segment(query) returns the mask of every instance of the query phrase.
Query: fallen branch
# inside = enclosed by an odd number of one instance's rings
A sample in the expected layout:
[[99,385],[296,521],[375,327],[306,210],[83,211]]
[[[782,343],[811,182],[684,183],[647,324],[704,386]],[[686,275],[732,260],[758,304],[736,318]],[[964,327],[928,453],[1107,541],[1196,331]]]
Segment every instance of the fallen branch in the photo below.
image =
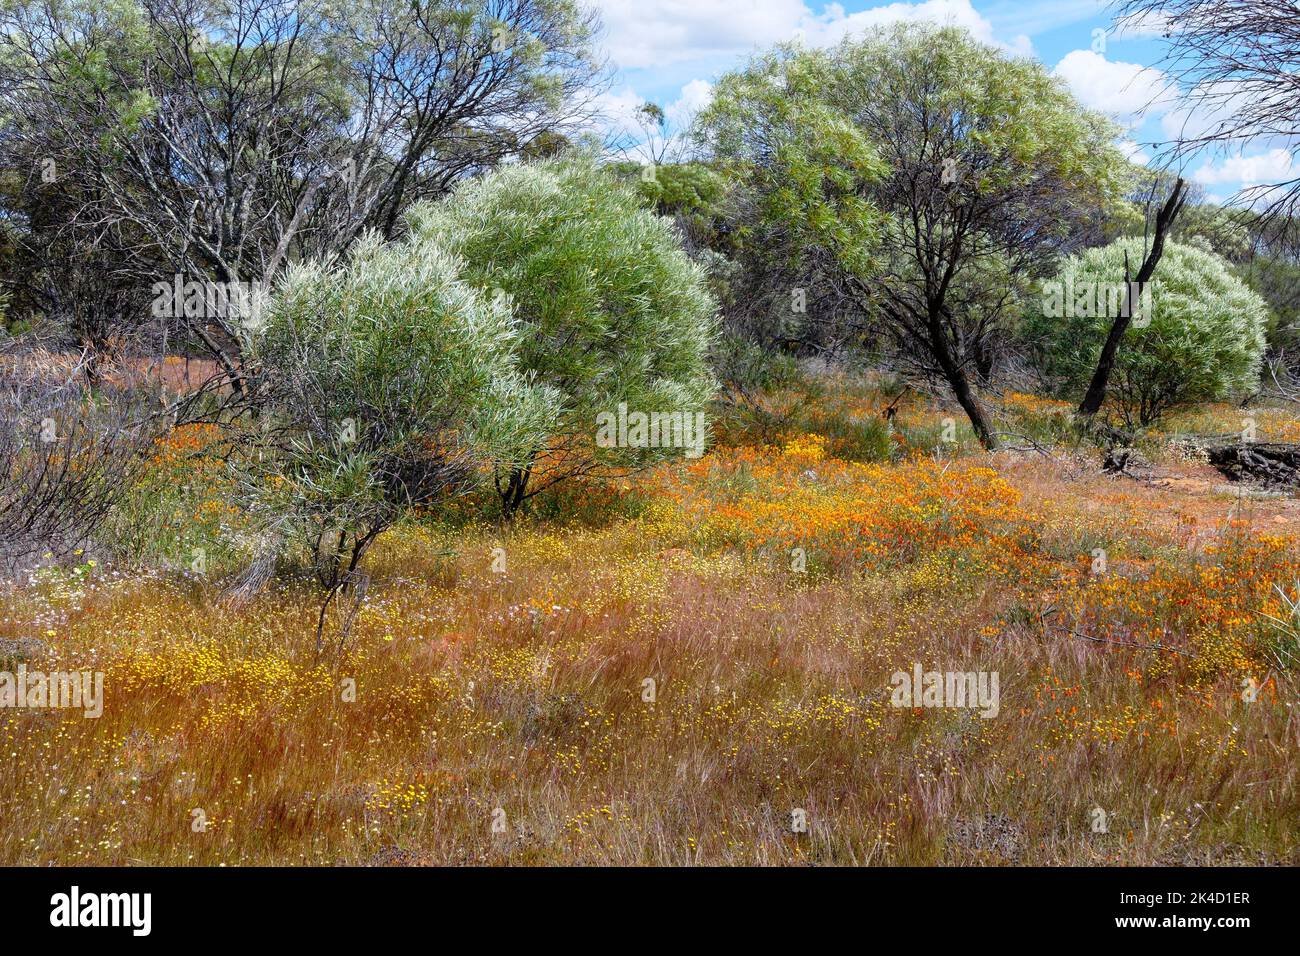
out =
[[1300,443],[1244,441],[1237,434],[1223,436],[1195,436],[1179,438],[1178,442],[1204,453],[1211,464],[1232,481],[1253,481],[1272,486],[1300,487]]

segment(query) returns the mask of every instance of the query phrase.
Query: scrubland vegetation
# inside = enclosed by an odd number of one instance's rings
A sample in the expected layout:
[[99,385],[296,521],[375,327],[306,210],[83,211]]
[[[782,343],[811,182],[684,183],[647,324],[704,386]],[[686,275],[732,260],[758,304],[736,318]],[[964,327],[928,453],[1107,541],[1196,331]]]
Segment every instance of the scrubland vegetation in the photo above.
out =
[[[909,400],[879,445],[860,434],[878,429],[879,393],[832,383],[816,398],[788,393],[790,407],[841,438],[792,426],[763,443],[737,431],[699,461],[567,493],[581,504],[546,503],[568,520],[524,520],[506,530],[474,519],[407,522],[381,539],[366,560],[371,582],[344,656],[314,661],[311,648],[320,593],[309,580],[286,576],[238,607],[221,598],[222,559],[211,559],[205,578],[177,569],[81,564],[38,572],[5,593],[4,634],[38,634],[63,666],[103,670],[108,704],[100,720],[23,712],[3,726],[3,860],[12,863],[655,863],[1293,863],[1297,742],[1291,683],[1300,513],[1290,498],[1240,498],[1207,468],[1166,452],[1168,477],[1145,484],[1101,475],[1090,455],[978,452],[968,432],[965,452],[935,442],[943,411]],[[142,494],[134,520],[184,531],[183,556],[199,541],[240,540],[221,467],[206,457],[203,431],[189,427],[160,445],[150,467],[168,498]],[[888,676],[914,663],[1002,674],[1001,714],[990,721],[964,710],[900,710],[890,706]],[[1009,395],[1004,414],[1021,429],[1050,429],[1062,410],[1040,399]],[[1093,808],[1112,814],[1108,834],[1091,832]],[[791,571],[791,547],[806,548],[806,572]],[[807,810],[808,832],[791,832],[790,812]],[[1095,548],[1108,552],[1108,572],[1093,573]],[[1243,677],[1260,684],[1253,701],[1243,699]],[[205,813],[207,832],[193,832],[194,809]],[[509,826],[493,833],[498,808]]]
[[[779,46],[726,75],[672,156],[632,162],[592,139],[580,98],[597,79],[591,14],[570,2],[369,4],[353,9],[78,2],[54,6],[15,0],[0,7],[0,156],[0,290],[0,865],[666,865],[1271,864],[1300,862],[1297,669],[1300,648],[1300,369],[1296,357],[1300,227],[1288,197],[1234,211],[1211,203],[1174,173],[1135,166],[1113,145],[1119,131],[1044,70],[949,27],[885,27],[824,50]],[[897,678],[919,671],[995,676],[991,706],[899,699]],[[93,717],[14,687],[37,671],[102,674],[102,713]],[[645,105],[650,132],[668,136],[664,110]]]

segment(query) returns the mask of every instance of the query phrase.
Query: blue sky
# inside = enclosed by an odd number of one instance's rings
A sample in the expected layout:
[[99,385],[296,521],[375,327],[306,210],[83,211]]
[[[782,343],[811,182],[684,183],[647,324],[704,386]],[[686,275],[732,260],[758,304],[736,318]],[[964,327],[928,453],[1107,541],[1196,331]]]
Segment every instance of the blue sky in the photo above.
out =
[[[923,0],[889,3],[854,0],[823,5],[807,0],[592,0],[605,21],[604,47],[618,74],[604,104],[608,116],[626,118],[637,104],[650,98],[666,108],[671,118],[682,122],[708,98],[710,83],[718,74],[743,63],[752,51],[797,38],[810,45],[826,45],[876,24],[899,20],[950,22],[967,28],[978,38],[1015,54],[1033,56],[1063,78],[1084,104],[1112,116],[1127,129],[1122,146],[1140,162],[1157,155],[1153,145],[1175,137],[1180,126],[1204,122],[1203,118],[1181,106],[1178,92],[1158,66],[1164,43],[1154,31],[1132,24],[1116,26],[1106,0]],[[1224,201],[1241,187],[1295,176],[1289,150],[1264,144],[1222,155],[1195,157],[1182,170],[1203,186],[1211,199]]]

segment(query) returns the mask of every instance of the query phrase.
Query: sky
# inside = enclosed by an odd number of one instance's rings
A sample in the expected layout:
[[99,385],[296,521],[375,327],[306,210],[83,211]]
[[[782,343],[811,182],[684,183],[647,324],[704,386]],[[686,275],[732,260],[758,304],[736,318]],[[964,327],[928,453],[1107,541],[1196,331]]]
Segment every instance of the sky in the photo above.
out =
[[[670,120],[681,125],[709,99],[712,80],[728,70],[743,65],[753,52],[797,38],[811,46],[827,45],[876,25],[899,20],[920,20],[964,26],[977,38],[1014,54],[1036,58],[1067,82],[1082,104],[1111,116],[1125,128],[1119,145],[1136,161],[1146,163],[1158,155],[1159,143],[1176,138],[1179,129],[1200,119],[1184,110],[1159,64],[1164,45],[1157,32],[1132,25],[1116,26],[1107,0],[925,0],[889,3],[860,0],[823,4],[792,0],[590,0],[600,12],[605,26],[603,48],[616,72],[612,86],[603,98],[603,108],[614,124],[631,126],[631,111],[648,99],[664,107]],[[1241,188],[1291,178],[1292,155],[1287,149],[1263,144],[1221,155],[1192,157],[1181,170],[1204,188],[1210,201],[1226,202]]]

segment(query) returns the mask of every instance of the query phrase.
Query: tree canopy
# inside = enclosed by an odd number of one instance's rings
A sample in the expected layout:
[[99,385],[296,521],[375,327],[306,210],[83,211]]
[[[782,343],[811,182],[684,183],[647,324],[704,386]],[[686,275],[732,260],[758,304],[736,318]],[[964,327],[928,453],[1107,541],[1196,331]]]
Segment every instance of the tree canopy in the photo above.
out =
[[784,46],[719,81],[713,105],[701,116],[700,139],[746,186],[742,220],[774,270],[777,288],[808,284],[808,322],[827,322],[836,314],[853,313],[891,337],[901,357],[950,386],[985,446],[995,447],[997,439],[973,389],[974,371],[987,374],[993,347],[1027,282],[1050,272],[1058,255],[1086,244],[1118,197],[1123,160],[1112,143],[1115,130],[1107,120],[1082,108],[1070,93],[1038,63],[1006,56],[958,29],[911,24],[878,30],[825,51]]

